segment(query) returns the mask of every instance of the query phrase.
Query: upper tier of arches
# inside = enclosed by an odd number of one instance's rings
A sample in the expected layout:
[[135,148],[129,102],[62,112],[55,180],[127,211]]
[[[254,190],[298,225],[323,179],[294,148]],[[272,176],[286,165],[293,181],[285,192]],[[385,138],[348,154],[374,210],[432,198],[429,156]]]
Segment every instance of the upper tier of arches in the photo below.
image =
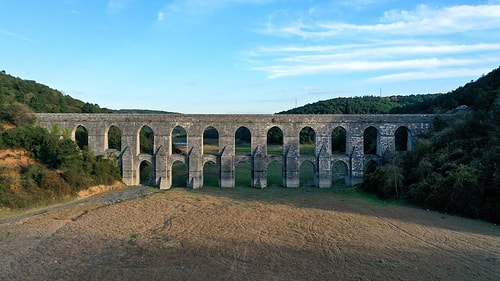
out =
[[[39,125],[50,129],[55,126],[71,130],[73,137],[77,140],[86,134],[87,140],[81,140],[82,145],[88,145],[97,154],[104,154],[110,150],[120,151],[127,147],[133,149],[134,154],[154,154],[162,145],[168,155],[189,153],[188,149],[201,150],[197,153],[204,155],[208,154],[217,155],[223,152],[233,155],[259,153],[263,155],[281,155],[289,153],[300,155],[325,153],[330,154],[347,154],[357,149],[366,154],[380,155],[388,150],[395,151],[411,149],[417,135],[432,126],[432,115],[197,115],[83,114],[38,114]],[[210,150],[205,150],[210,144]]]

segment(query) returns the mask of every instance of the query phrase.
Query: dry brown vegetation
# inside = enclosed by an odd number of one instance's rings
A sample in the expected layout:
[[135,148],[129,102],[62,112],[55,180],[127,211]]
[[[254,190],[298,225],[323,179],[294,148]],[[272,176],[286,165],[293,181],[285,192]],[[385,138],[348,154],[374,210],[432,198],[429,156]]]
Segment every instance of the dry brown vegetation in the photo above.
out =
[[495,225],[414,208],[366,200],[353,193],[345,194],[334,190],[272,188],[265,190],[239,188],[233,189],[207,188],[199,190],[175,189],[164,192],[149,188],[138,187],[122,189],[95,196],[66,205],[0,221],[0,280],[500,280],[500,228]]
[[22,149],[3,149],[1,150],[0,151],[0,167],[11,167],[26,166],[34,163],[34,161],[27,151]]

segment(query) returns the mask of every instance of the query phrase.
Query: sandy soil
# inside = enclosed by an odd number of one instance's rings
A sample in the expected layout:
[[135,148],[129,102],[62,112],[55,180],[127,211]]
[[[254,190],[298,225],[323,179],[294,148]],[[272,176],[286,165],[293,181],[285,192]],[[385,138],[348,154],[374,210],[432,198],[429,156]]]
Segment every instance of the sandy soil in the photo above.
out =
[[198,190],[175,189],[163,192],[151,188],[137,187],[123,189],[0,221],[0,280],[500,280],[500,227],[493,224],[450,216],[430,211],[395,205],[377,205],[355,197],[327,191],[281,189],[277,191],[209,188]]
[[34,164],[34,160],[30,157],[28,152],[26,150],[18,149],[3,149],[1,150],[0,151],[0,167],[26,166],[29,164]]

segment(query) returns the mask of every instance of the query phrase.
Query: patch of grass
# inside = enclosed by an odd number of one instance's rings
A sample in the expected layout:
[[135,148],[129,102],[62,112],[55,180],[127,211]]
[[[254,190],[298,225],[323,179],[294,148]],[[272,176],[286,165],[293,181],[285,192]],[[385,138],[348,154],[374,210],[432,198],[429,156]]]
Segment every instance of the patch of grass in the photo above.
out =
[[249,163],[238,163],[235,168],[235,186],[238,187],[250,187],[251,185],[251,168]]
[[300,144],[299,147],[300,155],[314,155],[315,153],[315,145],[313,144]]
[[235,153],[239,155],[250,155],[251,153],[251,148],[250,144],[246,144],[244,145],[237,145],[235,148]]
[[282,180],[282,165],[281,163],[277,161],[273,161],[268,165],[267,170],[267,186],[270,187],[280,187],[283,185]]
[[390,259],[382,259],[376,261],[375,264],[376,265],[382,268],[388,268],[395,269],[403,264],[402,263],[402,262],[398,260]]
[[137,244],[137,240],[139,236],[139,234],[130,234],[126,241],[127,244],[131,245],[135,245]]
[[280,144],[267,144],[267,154],[270,155],[282,155],[283,153],[283,146]]
[[335,189],[335,194],[349,198],[353,198],[360,199],[372,205],[383,206],[392,205],[390,204],[395,204],[396,201],[389,201],[383,200],[379,198],[374,194],[369,193],[362,190],[359,186],[350,187],[346,187],[338,189]]
[[16,209],[0,208],[0,219],[8,218],[14,216],[19,215],[25,212],[21,209]]

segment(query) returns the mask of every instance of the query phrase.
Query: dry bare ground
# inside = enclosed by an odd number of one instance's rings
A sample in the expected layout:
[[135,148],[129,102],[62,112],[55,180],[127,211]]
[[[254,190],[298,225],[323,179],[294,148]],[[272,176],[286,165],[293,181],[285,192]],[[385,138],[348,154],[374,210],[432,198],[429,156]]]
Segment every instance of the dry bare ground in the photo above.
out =
[[268,190],[204,188],[200,190],[173,189],[162,193],[150,188],[136,187],[113,191],[64,205],[0,221],[0,280],[500,280],[500,227],[495,225],[404,206],[375,204],[360,198],[329,190],[287,189],[272,188]]

